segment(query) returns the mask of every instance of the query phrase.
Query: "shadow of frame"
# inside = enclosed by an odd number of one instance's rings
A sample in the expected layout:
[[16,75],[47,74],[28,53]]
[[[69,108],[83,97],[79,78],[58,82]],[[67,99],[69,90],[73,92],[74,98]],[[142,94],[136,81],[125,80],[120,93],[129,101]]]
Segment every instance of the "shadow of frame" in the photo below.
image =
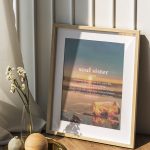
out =
[[137,105],[137,133],[148,134],[150,133],[150,120],[149,116],[150,112],[150,77],[150,58],[149,60],[150,54],[150,47],[149,42],[146,36],[145,35],[141,35],[140,45],[140,49],[139,66],[139,80],[138,84]]

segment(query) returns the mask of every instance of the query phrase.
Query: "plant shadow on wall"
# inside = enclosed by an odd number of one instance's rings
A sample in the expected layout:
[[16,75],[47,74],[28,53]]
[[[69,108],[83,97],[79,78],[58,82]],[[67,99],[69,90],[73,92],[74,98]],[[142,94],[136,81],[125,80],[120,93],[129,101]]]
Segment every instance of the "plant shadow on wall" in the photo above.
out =
[[[137,97],[138,95],[137,102],[137,133],[139,133],[150,134],[150,120],[149,116],[150,112],[150,48],[149,41],[145,35],[141,35],[140,40],[140,47],[139,64],[139,71],[138,88],[138,92]],[[136,147],[140,147],[142,145],[143,145],[149,142],[149,138],[145,138],[140,142],[140,146],[137,140],[136,145]]]

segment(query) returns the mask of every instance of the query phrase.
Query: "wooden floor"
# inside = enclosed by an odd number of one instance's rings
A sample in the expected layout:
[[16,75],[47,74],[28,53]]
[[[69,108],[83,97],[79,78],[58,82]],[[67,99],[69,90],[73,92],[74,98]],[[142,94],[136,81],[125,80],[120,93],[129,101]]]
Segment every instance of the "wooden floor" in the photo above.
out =
[[[64,145],[69,150],[130,150],[126,148],[123,148],[112,146],[101,144],[85,141],[73,139],[60,137],[52,137]],[[135,150],[150,150],[150,136],[137,135],[136,138],[136,146]]]
[[[61,137],[55,136],[44,135],[51,138],[52,138],[56,140],[62,144],[68,149],[66,150],[130,150],[126,148],[117,147],[103,144],[101,144],[85,141],[79,140],[68,138]],[[138,135],[136,137],[136,146],[135,150],[150,150],[150,136]],[[0,147],[0,150],[7,150],[6,146],[5,148],[3,148],[5,147]]]

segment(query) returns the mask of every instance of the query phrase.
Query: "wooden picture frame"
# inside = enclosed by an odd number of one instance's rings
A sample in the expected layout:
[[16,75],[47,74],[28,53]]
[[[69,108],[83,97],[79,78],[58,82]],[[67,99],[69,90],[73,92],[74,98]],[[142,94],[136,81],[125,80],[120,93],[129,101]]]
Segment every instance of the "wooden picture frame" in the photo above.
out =
[[[134,146],[136,107],[136,101],[139,55],[139,41],[140,35],[139,31],[135,30],[109,29],[85,26],[72,25],[58,24],[54,24],[53,30],[52,41],[51,59],[50,76],[49,97],[47,115],[47,133],[85,140],[102,143],[124,147],[133,148]],[[82,104],[78,102],[83,100]],[[92,103],[90,99],[93,99]]]

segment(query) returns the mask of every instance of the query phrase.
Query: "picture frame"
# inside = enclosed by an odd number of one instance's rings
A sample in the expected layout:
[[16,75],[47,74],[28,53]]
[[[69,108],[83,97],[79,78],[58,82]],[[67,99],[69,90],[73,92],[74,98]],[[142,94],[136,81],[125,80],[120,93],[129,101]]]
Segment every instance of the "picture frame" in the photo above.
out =
[[134,147],[135,133],[136,103],[139,55],[139,48],[140,32],[136,30],[108,29],[95,27],[61,24],[54,24],[53,28],[52,41],[51,57],[50,76],[49,97],[47,113],[47,122],[46,133],[53,134],[73,138],[118,146],[130,148]]

